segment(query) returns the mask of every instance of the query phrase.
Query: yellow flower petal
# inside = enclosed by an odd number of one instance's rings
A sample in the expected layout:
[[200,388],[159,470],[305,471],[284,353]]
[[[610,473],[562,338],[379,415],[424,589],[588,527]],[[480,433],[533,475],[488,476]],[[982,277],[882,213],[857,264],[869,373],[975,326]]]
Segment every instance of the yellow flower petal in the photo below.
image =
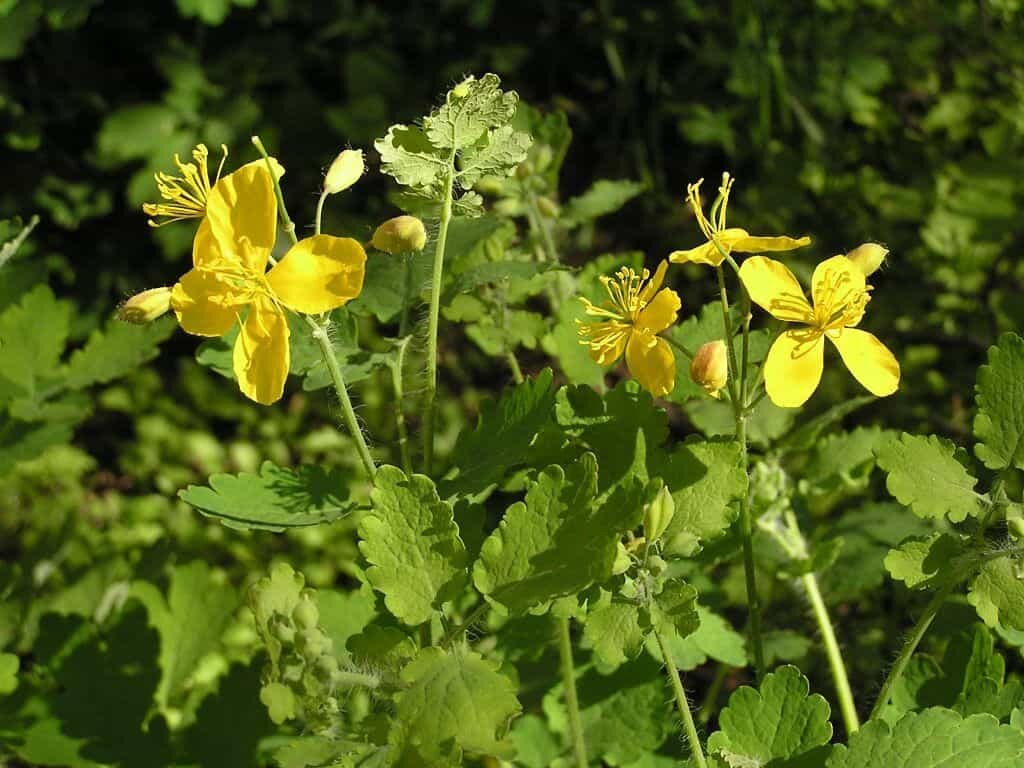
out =
[[821,333],[808,327],[785,332],[773,343],[765,362],[765,384],[768,396],[775,405],[782,407],[798,407],[808,400],[819,384],[823,369],[823,356],[824,344]]
[[193,242],[193,266],[198,267],[211,267],[225,261],[227,257],[221,243],[214,236],[209,219],[204,218],[200,223]]
[[281,303],[295,311],[310,314],[326,312],[343,305],[360,294],[364,278],[366,255],[364,249],[355,239],[318,235],[300,241],[292,247],[280,262],[272,268],[267,277],[271,288]]
[[686,250],[674,251],[668,257],[671,262],[676,263],[692,263],[705,264],[713,266],[720,266],[724,258],[712,242],[707,242],[692,249]]
[[667,270],[669,263],[663,259],[656,269],[654,275],[649,279],[639,295],[640,302],[644,305],[648,304],[662,286]]
[[757,253],[779,251],[788,251],[807,246],[811,243],[811,239],[806,236],[795,238],[784,236],[748,236],[737,238],[731,245],[731,250],[742,253]]
[[600,365],[604,366],[609,365],[621,357],[624,352],[632,327],[619,321],[600,321],[598,322],[580,322],[578,326],[578,334],[581,338],[581,343],[587,346],[591,358]]
[[657,397],[666,396],[674,387],[676,370],[673,352],[665,340],[645,332],[635,331],[630,335],[625,352],[627,366],[632,376],[646,389]]
[[203,336],[220,336],[227,332],[236,322],[239,310],[245,305],[233,300],[230,294],[226,292],[226,285],[214,272],[204,269],[192,269],[182,277],[178,283],[173,286],[171,293],[171,306],[175,313],[182,328],[188,333]]
[[210,223],[211,232],[224,248],[237,248],[237,244],[244,239],[248,241],[249,249],[235,254],[252,271],[263,272],[276,239],[277,207],[272,178],[263,159],[249,163],[221,179],[214,185],[207,202],[207,219]]
[[286,317],[273,303],[263,297],[250,305],[249,314],[241,329],[233,350],[233,368],[241,391],[249,398],[263,405],[272,404],[281,398],[289,367],[289,330]]
[[866,281],[863,271],[853,262],[844,255],[838,255],[818,263],[812,277],[812,294],[816,314],[821,325],[825,327],[839,322],[843,326],[856,325],[864,314],[863,310],[867,302]]
[[639,312],[635,325],[638,330],[645,330],[656,334],[666,329],[674,323],[681,305],[681,301],[678,295],[674,290],[667,288],[662,290]]
[[739,275],[753,301],[778,319],[791,322],[813,323],[814,314],[804,295],[803,291],[798,281],[789,269],[779,261],[767,257],[755,256],[745,260],[740,268]]
[[871,393],[880,397],[891,395],[897,390],[900,378],[900,366],[892,352],[872,334],[858,329],[846,328],[835,334],[827,334],[836,346],[845,364],[853,376]]

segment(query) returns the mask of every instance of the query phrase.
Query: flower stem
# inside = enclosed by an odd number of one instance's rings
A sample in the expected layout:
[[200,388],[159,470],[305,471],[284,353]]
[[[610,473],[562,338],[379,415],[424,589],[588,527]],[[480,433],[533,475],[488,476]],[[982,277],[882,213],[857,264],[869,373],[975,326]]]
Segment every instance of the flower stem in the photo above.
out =
[[392,382],[395,395],[395,417],[398,436],[398,443],[402,466],[407,475],[413,472],[411,452],[403,406],[404,387],[403,382],[404,360],[405,352],[412,337],[405,336],[398,344],[395,358],[391,364]]
[[329,195],[329,193],[325,190],[321,192],[318,200],[315,217],[315,226],[314,230],[316,236],[321,234],[323,208],[326,200]]
[[685,692],[682,686],[678,670],[672,658],[665,647],[663,639],[657,630],[653,630],[665,667],[666,676],[673,690],[676,706],[683,723],[691,754],[697,768],[707,768],[707,764],[693,717]]
[[883,685],[869,717],[870,720],[877,719],[890,700],[894,687],[899,680],[917,647],[940,609],[956,583],[954,579],[950,581],[937,591],[929,602],[907,639],[895,663],[891,669]]
[[826,606],[822,598],[815,574],[811,572],[801,576],[801,581],[810,603],[823,638],[841,713],[847,733],[851,734],[859,730],[860,725],[845,665]]
[[577,768],[586,768],[588,764],[585,742],[576,688],[569,619],[557,619],[559,636],[559,650],[561,662],[561,670],[575,758]]
[[712,717],[715,706],[730,670],[729,664],[719,663],[716,670],[715,675],[706,692],[704,700],[698,714],[698,722],[705,727]]
[[426,390],[423,408],[423,457],[424,473],[429,475],[432,468],[434,448],[434,417],[437,386],[437,368],[438,362],[437,343],[444,258],[449,225],[452,217],[455,149],[453,149],[449,162],[449,166],[445,181],[445,190],[441,209],[438,235],[435,247],[431,287],[431,296],[428,326],[427,373]]
[[524,377],[521,368],[514,352],[512,351],[506,352],[506,356],[513,378],[514,384],[520,384],[524,382]]
[[327,326],[318,323],[310,317],[304,317],[311,328],[313,337],[317,342],[326,365],[342,408],[343,415],[346,425],[356,442],[356,446],[362,463],[368,475],[372,479],[376,473],[376,467],[355,414],[335,351],[327,332]]
[[279,179],[275,172],[269,156],[261,140],[258,136],[252,136],[251,140],[265,162],[273,182],[279,213],[282,223],[282,227],[294,245],[298,240],[295,230],[295,226],[287,211]]

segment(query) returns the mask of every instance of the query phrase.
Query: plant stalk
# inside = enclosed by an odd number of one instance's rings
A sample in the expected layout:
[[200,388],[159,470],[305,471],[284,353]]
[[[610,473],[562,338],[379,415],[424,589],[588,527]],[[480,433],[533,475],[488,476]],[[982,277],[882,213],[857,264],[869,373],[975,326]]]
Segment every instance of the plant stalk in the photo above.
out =
[[707,768],[707,764],[693,717],[685,692],[682,686],[678,670],[673,660],[667,650],[660,634],[657,630],[653,630],[665,667],[666,675],[673,690],[676,706],[683,723],[691,754],[697,768]]
[[826,606],[821,595],[815,574],[811,572],[803,575],[801,581],[813,611],[825,644],[825,649],[832,675],[840,710],[847,733],[851,734],[859,730],[860,724],[844,662]]
[[413,471],[411,452],[411,447],[409,443],[407,427],[403,408],[404,390],[403,377],[405,352],[411,337],[407,336],[398,343],[395,359],[392,363],[391,368],[393,389],[395,394],[395,417],[401,463],[406,474],[410,475]]
[[576,687],[569,619],[558,619],[559,647],[562,676],[574,753],[577,768],[587,768],[588,761]]
[[428,327],[427,376],[423,418],[423,457],[424,473],[430,475],[432,468],[434,449],[434,422],[437,381],[438,354],[437,343],[444,259],[448,230],[452,216],[455,149],[453,149],[445,182],[445,192],[440,214],[439,230],[434,254]]

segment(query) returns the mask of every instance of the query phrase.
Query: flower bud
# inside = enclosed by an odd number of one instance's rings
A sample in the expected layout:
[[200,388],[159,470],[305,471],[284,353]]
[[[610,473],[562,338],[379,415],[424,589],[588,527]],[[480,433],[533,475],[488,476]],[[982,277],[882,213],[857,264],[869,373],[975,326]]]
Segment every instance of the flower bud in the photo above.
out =
[[728,365],[727,348],[725,342],[720,340],[716,340],[704,344],[699,348],[691,362],[690,369],[691,379],[713,397],[719,397],[719,392],[726,384],[728,380]]
[[340,153],[332,163],[327,172],[324,182],[324,191],[330,194],[335,194],[351,187],[363,175],[365,168],[362,150],[345,150]]
[[119,320],[135,324],[144,324],[152,321],[167,313],[170,309],[171,289],[167,287],[161,287],[144,291],[131,297],[118,309],[117,316]]
[[667,529],[675,514],[675,503],[667,487],[663,486],[652,501],[645,507],[643,519],[644,536],[647,541],[652,543],[658,540]]
[[537,207],[542,216],[546,218],[556,218],[558,215],[560,210],[558,204],[546,196],[537,198]]
[[378,226],[373,235],[371,243],[375,249],[392,254],[423,251],[426,243],[427,236],[423,222],[418,218],[407,215],[402,215],[388,220]]
[[874,243],[864,243],[846,254],[847,258],[851,260],[860,270],[866,276],[873,274],[883,263],[889,251],[881,245]]

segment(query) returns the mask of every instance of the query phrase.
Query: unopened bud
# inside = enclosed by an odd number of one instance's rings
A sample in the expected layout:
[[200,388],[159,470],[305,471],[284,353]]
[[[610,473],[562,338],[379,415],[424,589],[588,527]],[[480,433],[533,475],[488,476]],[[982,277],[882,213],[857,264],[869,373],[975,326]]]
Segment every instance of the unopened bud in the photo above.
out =
[[378,226],[373,235],[371,242],[374,248],[389,254],[393,254],[422,251],[426,245],[427,235],[423,222],[418,218],[408,215],[402,215],[388,220]]
[[704,344],[699,348],[691,362],[690,369],[691,379],[713,397],[719,397],[719,392],[726,384],[728,380],[728,360],[726,344],[720,340],[715,340]]
[[675,514],[675,505],[674,500],[668,488],[663,486],[652,501],[645,507],[643,519],[644,536],[647,541],[652,543],[658,540],[668,528]]
[[327,172],[324,182],[324,191],[331,195],[349,188],[363,175],[365,168],[362,150],[345,150],[340,153],[332,163]]
[[559,205],[549,198],[544,196],[537,198],[537,207],[542,216],[546,218],[555,218],[559,215]]
[[535,153],[535,158],[536,168],[538,172],[543,172],[549,167],[554,157],[552,148],[546,144],[542,144],[537,149]]
[[874,243],[864,243],[846,254],[847,258],[851,260],[860,270],[865,276],[869,276],[879,269],[883,263],[889,251],[881,245]]
[[161,287],[144,291],[133,296],[118,309],[117,316],[120,320],[135,324],[143,324],[148,323],[162,316],[170,310],[171,289],[167,287]]
[[516,178],[525,179],[533,174],[535,169],[533,163],[528,160],[524,160],[517,165],[515,171]]

